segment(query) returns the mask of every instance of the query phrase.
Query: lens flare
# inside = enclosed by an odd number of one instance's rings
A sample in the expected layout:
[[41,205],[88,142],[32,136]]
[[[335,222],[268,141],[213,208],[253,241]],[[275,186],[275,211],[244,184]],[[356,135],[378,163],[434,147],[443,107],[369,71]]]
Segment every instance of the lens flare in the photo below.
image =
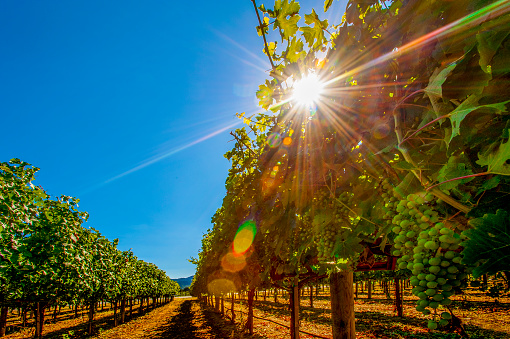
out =
[[313,107],[320,99],[324,89],[324,84],[315,73],[311,73],[296,81],[293,85],[293,91],[292,100],[296,102],[298,105],[302,105],[308,107]]
[[235,236],[233,244],[233,252],[236,254],[243,254],[249,249],[252,244],[255,237],[256,231],[256,223],[252,220],[248,220],[243,223],[239,228]]
[[267,140],[267,144],[272,148],[278,147],[281,144],[282,140],[282,139],[279,133],[272,133],[268,136]]
[[224,278],[221,278],[213,280],[207,285],[208,291],[208,292],[212,294],[213,295],[220,295],[228,293],[237,290],[237,288],[234,282],[228,279]]
[[237,255],[231,252],[230,252],[221,258],[221,265],[224,270],[228,272],[236,272],[240,271],[246,267],[247,263],[246,262],[245,254]]

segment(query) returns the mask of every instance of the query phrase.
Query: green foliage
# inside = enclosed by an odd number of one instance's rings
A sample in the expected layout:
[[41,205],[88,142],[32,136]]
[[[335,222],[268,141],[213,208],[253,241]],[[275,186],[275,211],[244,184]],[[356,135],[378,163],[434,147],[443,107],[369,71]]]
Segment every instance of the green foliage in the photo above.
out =
[[117,240],[111,242],[94,229],[86,229],[81,225],[88,219],[88,214],[78,210],[78,199],[66,196],[53,199],[40,188],[31,184],[38,169],[18,159],[14,159],[9,162],[0,164],[0,302],[15,300],[76,303],[81,301],[94,302],[100,300],[117,300],[128,297],[169,295],[179,290],[178,285],[170,280],[165,273],[152,264],[147,264],[140,261],[129,251],[122,252],[117,249]]
[[473,276],[476,278],[484,274],[495,274],[501,271],[510,271],[510,216],[508,212],[500,209],[494,214],[487,214],[480,218],[472,219],[469,223],[473,228],[463,232],[468,238],[464,243],[464,250],[462,253],[464,257],[463,262],[473,265],[480,262],[480,266],[476,267],[473,272]]
[[[447,251],[458,253],[461,231],[474,226],[488,214],[507,207],[510,169],[509,127],[510,79],[510,22],[508,14],[500,15],[501,2],[481,0],[437,1],[349,1],[342,22],[331,23],[320,19],[316,10],[303,15],[297,1],[275,1],[274,8],[259,7],[265,19],[257,31],[268,39],[279,33],[278,43],[268,43],[273,68],[269,79],[259,86],[257,97],[264,113],[243,119],[248,126],[233,133],[236,144],[225,156],[233,163],[226,181],[227,192],[222,205],[213,218],[214,227],[203,238],[194,285],[194,293],[208,293],[207,283],[213,276],[238,281],[236,289],[270,282],[289,287],[295,276],[311,279],[332,269],[354,269],[365,245],[377,242],[382,250],[392,243],[396,250],[411,256],[400,260],[400,274],[417,276],[424,269],[430,270],[421,283],[433,286],[423,300],[435,307],[448,298],[453,288],[461,289],[468,268],[458,264],[462,256]],[[230,253],[238,225],[248,219],[256,221],[257,232],[244,269],[226,273],[220,261]],[[326,86],[315,109],[299,106],[293,99],[293,84],[308,74],[315,74]],[[466,249],[484,244],[483,254],[508,248],[488,240],[507,239],[506,224],[490,221],[491,233],[467,242]],[[432,258],[442,258],[437,266],[427,263]],[[328,10],[334,1],[325,0],[324,11]],[[496,261],[493,256],[477,269]],[[475,264],[467,255],[466,264]],[[498,262],[495,271],[505,268]],[[465,219],[476,218],[468,226]],[[423,230],[432,231],[419,238]]]

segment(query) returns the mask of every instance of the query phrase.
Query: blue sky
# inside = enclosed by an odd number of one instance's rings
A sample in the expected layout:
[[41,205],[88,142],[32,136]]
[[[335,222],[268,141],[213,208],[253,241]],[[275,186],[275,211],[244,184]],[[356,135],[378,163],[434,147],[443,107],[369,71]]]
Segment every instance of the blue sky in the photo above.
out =
[[[259,113],[255,98],[257,87],[268,77],[269,63],[262,52],[263,42],[256,32],[257,21],[251,0],[177,2],[173,1],[44,1],[2,0],[0,6],[0,161],[19,158],[41,168],[35,182],[52,195],[68,195],[80,198],[80,208],[91,215],[85,227],[94,227],[111,240],[119,237],[121,250],[132,249],[137,258],[155,263],[172,278],[194,275],[195,267],[186,260],[197,255],[203,234],[211,225],[211,217],[221,205],[229,163],[222,155],[232,147],[229,131],[241,126],[235,112]],[[321,10],[324,1],[300,1],[307,14],[314,7]],[[339,17],[346,4],[335,3],[337,10],[323,18]],[[271,1],[265,1],[266,7],[272,7]]]

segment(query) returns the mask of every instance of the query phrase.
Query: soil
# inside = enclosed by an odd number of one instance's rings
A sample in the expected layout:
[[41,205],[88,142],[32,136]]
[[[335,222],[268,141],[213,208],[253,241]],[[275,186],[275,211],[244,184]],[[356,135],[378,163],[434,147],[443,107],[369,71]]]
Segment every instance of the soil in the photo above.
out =
[[[236,297],[235,304],[236,324],[230,324],[230,298],[224,300],[224,315],[194,298],[177,298],[171,302],[151,310],[147,313],[137,316],[137,304],[134,308],[133,317],[127,316],[127,323],[113,328],[113,310],[107,310],[96,315],[94,324],[95,334],[92,338],[86,335],[87,316],[73,319],[74,311],[65,308],[56,323],[50,322],[48,313],[48,321],[45,325],[43,338],[68,339],[82,338],[99,339],[197,339],[220,338],[252,338],[257,339],[290,338],[288,326],[290,318],[287,298],[280,295],[276,304],[273,297],[267,297],[265,302],[260,294],[254,302],[254,336],[249,336],[244,326],[247,310],[246,301]],[[374,292],[372,300],[361,294],[355,301],[357,339],[380,338],[387,339],[418,338],[455,339],[462,338],[458,334],[427,330],[427,318],[414,309],[413,297],[407,293],[404,302],[404,318],[397,317],[393,301],[383,294]],[[501,298],[496,302],[478,293],[471,293],[457,297],[450,309],[461,319],[471,339],[510,339],[510,298]],[[308,295],[302,297],[300,305],[300,329],[308,333],[301,333],[301,339],[318,337],[331,339],[331,316],[328,290],[323,290],[320,295],[314,298],[314,306],[310,307]],[[11,339],[32,338],[34,334],[33,328],[29,327],[8,335],[4,338]],[[14,326],[19,327],[19,317],[15,314],[10,316],[11,333]]]

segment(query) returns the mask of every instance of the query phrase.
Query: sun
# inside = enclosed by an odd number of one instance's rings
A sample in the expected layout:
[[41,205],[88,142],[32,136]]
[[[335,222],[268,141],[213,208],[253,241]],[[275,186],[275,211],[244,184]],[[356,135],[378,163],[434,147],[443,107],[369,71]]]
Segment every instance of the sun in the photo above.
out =
[[315,73],[310,73],[303,77],[294,83],[292,87],[293,87],[292,97],[291,100],[297,104],[308,107],[312,106],[316,104],[320,101],[322,94],[324,90],[324,84]]

